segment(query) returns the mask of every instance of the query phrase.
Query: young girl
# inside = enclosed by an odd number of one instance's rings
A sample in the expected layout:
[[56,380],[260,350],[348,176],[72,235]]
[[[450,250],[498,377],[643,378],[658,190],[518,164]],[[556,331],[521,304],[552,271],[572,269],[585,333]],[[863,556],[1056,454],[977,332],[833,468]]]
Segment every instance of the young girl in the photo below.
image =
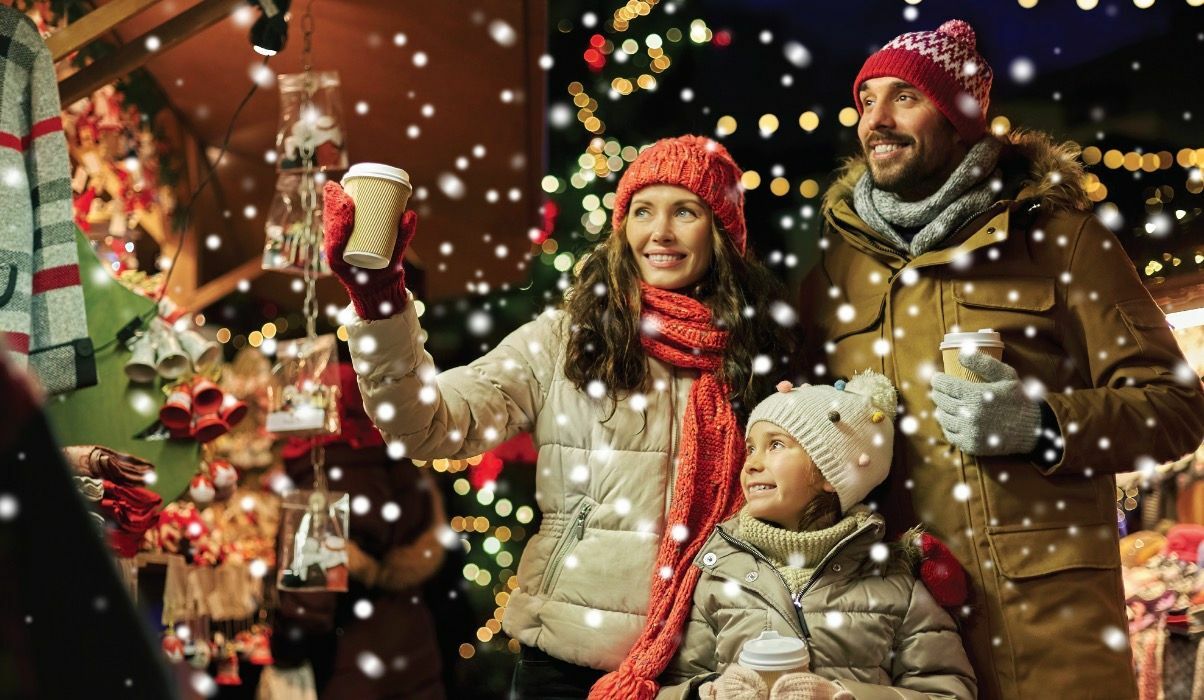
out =
[[353,269],[341,260],[354,217],[352,200],[335,184],[327,184],[325,204],[326,256],[350,295],[360,320],[348,325],[349,345],[367,409],[387,440],[401,442],[411,458],[470,458],[522,432],[531,432],[538,450],[536,494],[543,521],[524,549],[503,622],[504,631],[523,645],[512,688],[519,698],[563,697],[652,698],[688,616],[690,601],[676,591],[691,590],[700,572],[690,564],[706,536],[739,506],[738,474],[742,458],[736,403],[749,407],[770,388],[752,370],[754,357],[764,353],[775,359],[790,355],[788,332],[774,321],[770,305],[782,298],[778,283],[747,249],[740,170],[722,145],[702,136],[663,139],[642,152],[623,174],[615,193],[611,234],[585,260],[561,310],[545,313],[508,336],[493,350],[467,366],[438,372],[422,344],[422,331],[404,285],[402,258],[415,229],[415,214],[406,212],[391,267],[379,271]]
[[[883,375],[867,372],[835,386],[804,386],[772,395],[754,409],[748,421],[746,457],[739,481],[748,505],[735,517],[716,528],[693,563],[703,572],[694,594],[694,606],[681,647],[665,676],[660,698],[700,696],[720,700],[767,698],[825,699],[976,698],[975,677],[953,622],[911,572],[911,563],[899,548],[883,544],[884,520],[859,502],[888,475],[892,454],[895,389]],[[769,689],[756,672],[735,664],[744,644],[768,630],[806,641],[810,658],[809,670],[784,675]]]

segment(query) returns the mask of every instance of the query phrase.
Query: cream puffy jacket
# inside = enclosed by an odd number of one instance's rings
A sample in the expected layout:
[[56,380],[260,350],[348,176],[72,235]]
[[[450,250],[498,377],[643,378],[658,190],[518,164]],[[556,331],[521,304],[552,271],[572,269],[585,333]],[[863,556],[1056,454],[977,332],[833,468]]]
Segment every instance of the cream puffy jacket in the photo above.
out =
[[696,689],[738,659],[742,646],[766,630],[809,640],[812,672],[835,681],[860,700],[972,700],[978,695],[975,676],[952,618],[935,602],[927,588],[913,577],[909,560],[896,550],[884,558],[871,556],[886,533],[883,518],[875,514],[829,552],[799,596],[792,596],[783,577],[763,555],[738,536],[738,519],[721,524],[707,541],[693,563],[702,570],[689,623],[680,649],[663,676],[658,700],[696,697]]
[[695,373],[649,358],[651,385],[647,394],[615,404],[608,399],[595,399],[575,387],[563,374],[570,321],[561,311],[549,311],[511,333],[494,349],[469,365],[439,372],[423,345],[424,336],[411,303],[403,312],[382,321],[357,321],[348,326],[352,354],[366,408],[387,440],[403,442],[408,456],[416,459],[465,458],[477,455],[522,432],[531,432],[537,449],[536,497],[542,516],[541,526],[526,544],[517,572],[519,585],[509,599],[502,626],[507,635],[565,661],[602,670],[616,669],[644,626],[654,562],[672,487],[681,420]]

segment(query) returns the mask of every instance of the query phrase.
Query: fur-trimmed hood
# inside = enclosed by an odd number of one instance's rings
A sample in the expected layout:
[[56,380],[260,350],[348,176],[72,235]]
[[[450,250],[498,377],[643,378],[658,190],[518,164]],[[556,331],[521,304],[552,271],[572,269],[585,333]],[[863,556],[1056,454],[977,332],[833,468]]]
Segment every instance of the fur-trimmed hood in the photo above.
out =
[[[1083,184],[1084,169],[1080,157],[1080,148],[1071,142],[1056,143],[1044,132],[1019,130],[1002,137],[989,136],[985,138],[997,138],[1005,145],[998,162],[1004,173],[1005,184],[1003,198],[1024,199],[1038,199],[1048,210],[1090,210],[1091,204]],[[825,194],[821,204],[826,213],[842,201],[848,201],[851,208],[854,187],[867,168],[864,155],[860,154],[847,159],[837,172],[834,181]]]

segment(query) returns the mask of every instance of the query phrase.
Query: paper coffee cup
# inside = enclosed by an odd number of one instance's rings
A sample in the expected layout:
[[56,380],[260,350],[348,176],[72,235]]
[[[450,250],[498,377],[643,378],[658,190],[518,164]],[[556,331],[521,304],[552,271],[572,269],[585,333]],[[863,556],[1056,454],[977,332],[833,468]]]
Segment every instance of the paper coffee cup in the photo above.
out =
[[1000,334],[989,328],[972,332],[950,333],[945,335],[940,347],[942,353],[945,373],[967,381],[978,382],[985,381],[981,377],[962,366],[958,358],[962,354],[971,354],[975,352],[982,352],[998,360],[1002,359],[1004,345]]
[[764,631],[756,638],[745,643],[742,648],[738,660],[739,665],[757,672],[770,688],[782,676],[788,673],[808,671],[810,659],[808,647],[804,641],[793,637],[785,637],[774,631]]
[[409,175],[402,169],[378,163],[359,163],[352,166],[342,179],[342,186],[355,203],[354,227],[343,254],[343,260],[349,264],[366,269],[383,269],[390,264],[396,240],[398,223],[412,192]]

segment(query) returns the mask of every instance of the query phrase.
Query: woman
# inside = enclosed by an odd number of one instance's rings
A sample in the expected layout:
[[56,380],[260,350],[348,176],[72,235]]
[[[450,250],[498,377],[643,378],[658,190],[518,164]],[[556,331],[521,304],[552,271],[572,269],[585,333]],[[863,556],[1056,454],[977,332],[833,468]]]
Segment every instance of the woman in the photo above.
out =
[[[585,260],[561,310],[548,312],[515,331],[485,356],[467,366],[436,373],[405,290],[400,260],[417,224],[413,211],[404,215],[392,266],[382,271],[357,271],[341,261],[353,219],[353,204],[336,184],[326,187],[326,253],[361,319],[348,327],[352,355],[368,411],[388,440],[401,442],[412,458],[462,458],[476,455],[521,432],[531,432],[538,450],[536,496],[543,515],[541,529],[528,541],[518,569],[519,588],[510,595],[503,630],[523,645],[513,684],[518,697],[586,697],[646,698],[656,695],[655,680],[671,658],[689,609],[689,592],[698,574],[689,564],[710,530],[736,510],[743,435],[736,412],[762,395],[771,382],[753,372],[754,357],[762,352],[775,360],[790,354],[788,331],[769,319],[781,286],[747,250],[740,171],[723,146],[700,136],[662,140],[644,151],[625,172],[616,191],[611,235]],[[645,626],[646,619],[668,623]]]

